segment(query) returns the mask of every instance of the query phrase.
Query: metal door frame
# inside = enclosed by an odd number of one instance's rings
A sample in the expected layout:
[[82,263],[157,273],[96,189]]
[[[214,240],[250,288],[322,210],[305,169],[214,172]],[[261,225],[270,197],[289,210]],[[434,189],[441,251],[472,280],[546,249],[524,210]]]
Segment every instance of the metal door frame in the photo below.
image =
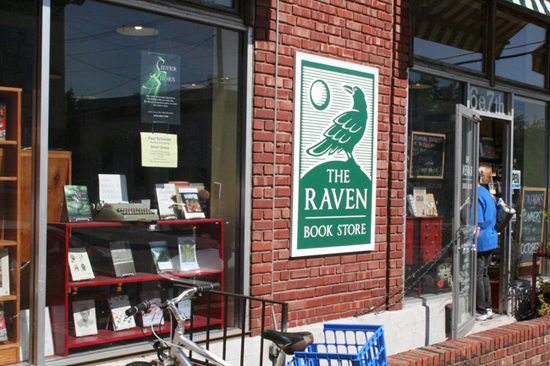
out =
[[[472,242],[467,249],[464,245],[470,240],[468,239],[463,243],[464,238],[474,235],[474,230],[477,224],[477,192],[479,153],[479,113],[461,104],[457,104],[456,109],[455,160],[455,186],[453,231],[456,235],[459,230],[457,241],[454,243],[453,252],[453,292],[452,299],[453,303],[452,322],[452,339],[463,337],[475,325],[476,271],[476,262],[477,252],[474,244]],[[472,169],[471,176],[473,199],[470,206],[464,206],[461,199],[461,195],[463,171],[462,161],[463,149],[463,115],[476,122],[472,131],[473,143],[473,148],[471,165]],[[470,310],[467,317],[468,319],[459,325],[459,317],[461,316],[459,304],[460,278],[460,250],[467,250],[470,258],[470,266],[467,271],[469,274],[470,286],[467,297]],[[461,225],[461,207],[468,210],[473,206],[473,214],[472,219],[475,224]]]

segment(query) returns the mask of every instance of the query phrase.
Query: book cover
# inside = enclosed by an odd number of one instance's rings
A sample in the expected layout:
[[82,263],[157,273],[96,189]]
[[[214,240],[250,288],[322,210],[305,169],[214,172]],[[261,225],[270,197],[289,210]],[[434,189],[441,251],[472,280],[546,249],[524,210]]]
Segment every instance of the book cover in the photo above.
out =
[[425,216],[426,206],[425,207],[426,201],[426,188],[424,187],[414,187],[413,190],[414,204],[415,202],[416,211],[418,214],[418,216]]
[[96,321],[96,315],[95,302],[92,298],[88,300],[75,301],[72,303],[75,332],[76,337],[80,337],[85,336],[98,334],[97,326]]
[[497,157],[495,151],[493,138],[485,137],[481,137],[480,145],[480,154],[482,157],[491,158],[495,158]]
[[6,341],[8,340],[8,336],[5,318],[5,314],[3,309],[4,308],[0,307],[0,341]]
[[130,304],[129,300],[128,295],[121,295],[109,299],[109,303],[113,322],[113,327],[115,331],[130,329],[136,326],[134,316],[128,317],[126,316],[125,311],[130,308]]
[[117,174],[98,174],[99,184],[99,198],[101,202],[108,203],[128,203],[128,192],[127,187],[126,176]]
[[118,241],[110,243],[111,256],[116,277],[123,277],[133,275],[137,274],[136,273],[132,252],[129,243],[126,241]]
[[187,181],[169,181],[169,184],[173,184],[177,187],[188,186],[191,184]]
[[433,194],[430,193],[426,195],[426,215],[429,216],[437,216],[438,214],[435,198]]
[[88,254],[85,248],[70,248],[68,252],[69,260],[69,265],[72,281],[77,281],[91,279],[95,278],[94,274],[89,258]]
[[10,295],[10,276],[9,257],[8,248],[0,248],[0,296]]
[[159,212],[160,220],[166,220],[177,219],[177,209],[176,186],[173,184],[168,184],[156,184],[155,187]]
[[196,250],[196,237],[186,236],[184,237],[178,237],[179,264],[179,271],[193,270],[200,269],[197,259]]
[[157,272],[157,273],[161,273],[174,270],[168,249],[167,242],[165,241],[156,241],[154,242],[150,242],[150,247],[153,259]]
[[178,204],[181,206],[184,217],[187,219],[205,218],[205,215],[201,207],[198,195],[198,191],[197,188],[183,187],[178,187],[178,196],[177,194]]
[[82,221],[92,221],[92,214],[90,206],[89,198],[87,190],[87,186],[65,185],[64,188],[65,201],[67,212],[69,222]]
[[479,182],[482,184],[486,184],[493,183],[493,169],[491,164],[488,164],[480,163],[479,168]]

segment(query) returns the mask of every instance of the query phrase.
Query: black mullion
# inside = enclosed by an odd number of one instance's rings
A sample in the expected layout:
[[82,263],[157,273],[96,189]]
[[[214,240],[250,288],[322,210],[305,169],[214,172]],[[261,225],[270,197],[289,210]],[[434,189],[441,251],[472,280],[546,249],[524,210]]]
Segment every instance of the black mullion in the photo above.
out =
[[485,32],[485,40],[486,54],[485,59],[486,73],[490,86],[493,87],[495,86],[495,68],[496,70],[495,62],[496,54],[495,56],[496,40],[495,41],[496,33],[496,15],[497,9],[496,4],[496,0],[488,0],[486,13]]

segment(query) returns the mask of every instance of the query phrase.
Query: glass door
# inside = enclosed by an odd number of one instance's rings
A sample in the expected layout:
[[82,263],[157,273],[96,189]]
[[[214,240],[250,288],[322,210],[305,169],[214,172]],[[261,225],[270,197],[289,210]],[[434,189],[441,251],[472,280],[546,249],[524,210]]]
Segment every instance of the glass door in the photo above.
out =
[[474,111],[462,105],[456,105],[455,178],[455,192],[453,230],[456,239],[453,254],[453,307],[452,338],[458,338],[463,336],[475,325],[475,305],[476,251],[475,240],[477,217],[477,198],[478,174],[479,124],[480,118]]

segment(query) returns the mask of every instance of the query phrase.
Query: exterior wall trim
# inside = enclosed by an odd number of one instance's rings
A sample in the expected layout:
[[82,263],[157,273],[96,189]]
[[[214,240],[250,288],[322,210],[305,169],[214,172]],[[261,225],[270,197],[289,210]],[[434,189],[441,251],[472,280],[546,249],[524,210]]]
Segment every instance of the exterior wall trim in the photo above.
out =
[[221,27],[237,31],[246,31],[247,27],[245,26],[241,17],[233,15],[221,13],[210,9],[203,9],[186,6],[182,4],[169,3],[163,4],[156,2],[154,3],[146,1],[136,0],[106,0],[106,2],[118,5],[134,7],[135,8],[146,11],[150,11],[173,17],[177,17],[182,19]]

